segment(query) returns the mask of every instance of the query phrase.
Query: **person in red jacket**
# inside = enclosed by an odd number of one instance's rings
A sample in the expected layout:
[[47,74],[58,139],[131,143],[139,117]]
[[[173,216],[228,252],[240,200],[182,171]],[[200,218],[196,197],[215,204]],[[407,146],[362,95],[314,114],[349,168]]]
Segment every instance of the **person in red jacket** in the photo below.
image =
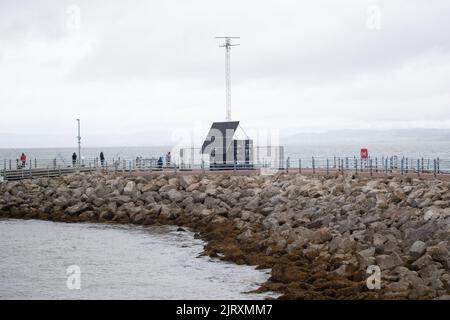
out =
[[22,163],[22,167],[25,167],[26,161],[26,155],[23,153],[22,152],[20,159]]

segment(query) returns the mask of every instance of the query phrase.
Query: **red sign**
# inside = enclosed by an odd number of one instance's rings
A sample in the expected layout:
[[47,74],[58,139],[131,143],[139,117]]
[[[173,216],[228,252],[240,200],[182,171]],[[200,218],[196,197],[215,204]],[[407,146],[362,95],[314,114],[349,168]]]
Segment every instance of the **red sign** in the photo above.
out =
[[360,151],[360,155],[362,159],[367,159],[368,157],[368,149],[364,148],[363,147]]

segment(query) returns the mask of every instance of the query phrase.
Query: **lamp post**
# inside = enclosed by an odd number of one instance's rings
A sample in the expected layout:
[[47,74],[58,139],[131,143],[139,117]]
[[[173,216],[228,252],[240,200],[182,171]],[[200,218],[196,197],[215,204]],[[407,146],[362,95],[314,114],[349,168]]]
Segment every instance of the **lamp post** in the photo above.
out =
[[78,142],[78,166],[80,166],[81,162],[81,143],[80,126],[80,119],[75,119],[77,120],[78,128],[78,134],[77,138]]

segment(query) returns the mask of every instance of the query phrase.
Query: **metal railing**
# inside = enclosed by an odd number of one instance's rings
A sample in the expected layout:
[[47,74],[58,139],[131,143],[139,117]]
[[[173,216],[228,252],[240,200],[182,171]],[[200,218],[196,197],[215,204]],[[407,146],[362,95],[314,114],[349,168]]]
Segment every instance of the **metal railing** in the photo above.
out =
[[56,176],[76,172],[91,172],[100,170],[116,172],[163,171],[169,170],[174,172],[181,171],[218,171],[225,170],[229,171],[265,169],[283,170],[287,172],[299,172],[322,173],[343,172],[366,173],[371,175],[380,173],[415,174],[419,175],[424,174],[450,174],[450,159],[430,158],[414,158],[391,156],[371,157],[364,159],[355,156],[351,157],[342,157],[334,156],[330,157],[288,158],[283,162],[278,158],[262,158],[252,161],[241,161],[211,162],[201,159],[194,163],[184,163],[177,160],[171,163],[159,162],[157,158],[138,158],[134,159],[124,158],[107,158],[102,161],[98,158],[91,158],[73,162],[69,160],[59,159],[34,159],[28,160],[24,163],[7,159],[0,160],[0,180],[13,180],[43,176]]

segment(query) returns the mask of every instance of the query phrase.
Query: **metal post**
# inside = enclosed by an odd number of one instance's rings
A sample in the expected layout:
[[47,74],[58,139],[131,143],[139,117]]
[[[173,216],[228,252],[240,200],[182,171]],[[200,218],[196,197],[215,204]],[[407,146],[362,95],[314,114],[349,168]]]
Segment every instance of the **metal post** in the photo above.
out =
[[80,119],[75,119],[77,120],[78,128],[78,134],[77,138],[78,142],[78,163],[80,167],[81,159],[81,142],[80,125]]
[[369,160],[370,172],[370,176],[373,176],[372,159],[371,157]]
[[301,159],[299,159],[299,173],[302,173],[302,168]]
[[393,163],[394,165],[393,157],[391,157],[390,160],[390,173],[394,172],[393,171]]
[[406,156],[405,161],[405,166],[406,164],[405,171],[407,175],[408,173],[408,159]]
[[420,176],[420,161],[421,160],[417,159],[417,175]]
[[378,160],[376,156],[375,161],[375,170],[378,174]]
[[441,158],[437,157],[437,173],[440,174],[440,159]]
[[327,169],[326,173],[328,176],[329,172],[329,160],[327,157],[326,161],[327,165]]
[[355,173],[357,176],[358,172],[358,163],[356,158],[356,156],[354,160],[355,166]]
[[436,159],[433,159],[434,166],[433,170],[434,174],[434,177],[436,177],[437,171],[437,163]]
[[312,164],[313,174],[315,174],[315,160],[313,156],[312,158]]
[[401,175],[405,174],[404,173],[404,157],[402,157],[401,162]]
[[286,173],[289,173],[289,157],[287,157],[286,162]]

